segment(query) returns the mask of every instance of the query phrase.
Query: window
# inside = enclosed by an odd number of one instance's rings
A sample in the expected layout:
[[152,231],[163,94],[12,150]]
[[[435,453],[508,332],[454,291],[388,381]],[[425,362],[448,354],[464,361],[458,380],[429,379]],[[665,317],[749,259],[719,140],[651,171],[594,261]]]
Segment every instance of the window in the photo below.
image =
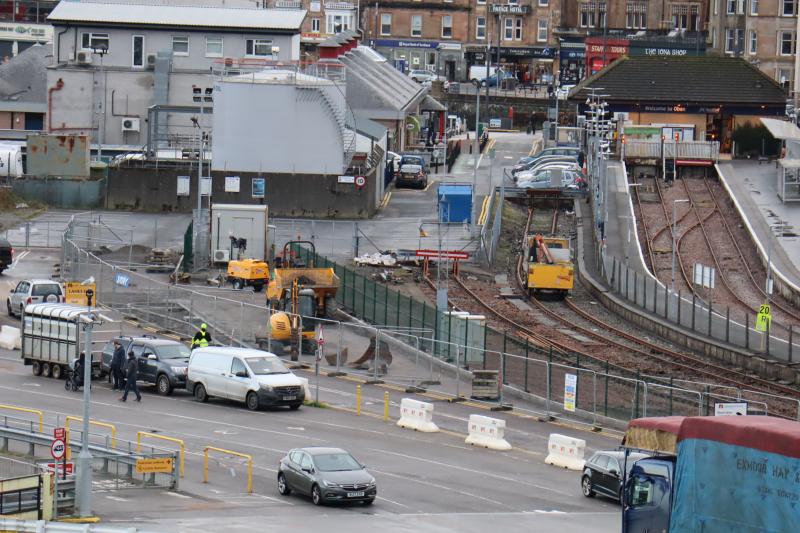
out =
[[744,36],[744,29],[725,28],[726,35],[725,52],[728,53],[738,53],[742,51],[743,40]]
[[794,16],[796,7],[796,0],[783,0],[782,5],[782,16]]
[[726,14],[730,15],[735,13],[736,4],[737,0],[727,0],[727,9]]
[[352,26],[352,15],[346,14],[338,14],[328,12],[326,18],[326,32],[329,34],[335,34],[350,29]]
[[477,4],[480,5],[484,5],[486,4],[486,0],[477,0]]
[[442,15],[442,38],[452,38],[452,15]]
[[750,0],[750,15],[755,16],[759,15],[758,14],[758,0]]
[[549,0],[538,0],[538,5],[541,7],[547,7],[549,4]]
[[420,37],[422,34],[422,15],[411,15],[411,37]]
[[39,487],[20,490],[5,492],[0,495],[0,514],[4,515],[11,514],[16,514],[40,510],[40,492]]
[[647,25],[647,4],[642,2],[626,3],[626,29],[646,29]]
[[605,1],[598,4],[598,9],[599,13],[598,20],[599,27],[606,28],[607,12],[606,5]]
[[266,57],[272,55],[272,41],[265,39],[246,39],[246,55],[256,57]]
[[778,44],[779,54],[783,56],[793,55],[795,50],[794,35],[794,31],[780,31],[778,34]]
[[716,49],[717,45],[717,28],[713,28],[712,32],[711,33],[711,47]]
[[223,57],[223,37],[206,37],[206,51],[205,53],[206,57]]
[[[672,14],[672,22],[673,28],[694,31],[699,31],[699,6],[695,4],[674,4],[671,6]],[[730,0],[727,5],[730,9]]]
[[484,40],[486,37],[486,17],[479,16],[476,20],[476,39]]
[[172,36],[172,48],[173,54],[186,56],[189,52],[189,36]]
[[718,15],[718,8],[719,0],[713,0],[713,13],[714,15]]
[[513,30],[514,18],[504,18],[504,40],[513,40]]
[[238,372],[243,372],[247,373],[247,369],[244,363],[238,358],[234,358],[232,362],[231,372],[235,377]]
[[313,468],[313,464],[309,455],[304,453],[301,458],[300,463],[300,467],[305,470],[309,470]]
[[515,21],[515,40],[522,40],[522,36],[523,20],[522,18],[516,18]]
[[736,4],[737,14],[744,14],[745,12],[745,0],[736,0],[737,6]]
[[105,33],[82,33],[82,48],[85,50],[102,49],[109,50],[109,34]]
[[779,83],[786,88],[789,86],[791,73],[790,69],[780,68],[776,71],[776,78]]
[[548,20],[544,19],[539,19],[538,21],[537,42],[546,42],[548,38]]
[[640,477],[636,476],[633,480],[629,504],[634,507],[651,505],[653,501],[654,484],[650,477]]
[[392,29],[392,15],[388,13],[382,13],[381,16],[381,24],[380,31],[381,35],[391,35]]
[[320,33],[320,19],[318,18],[312,18],[311,23],[311,32],[314,33]]
[[144,66],[144,36],[140,35],[134,35],[132,38],[132,66],[135,68],[140,68]]
[[748,47],[748,54],[757,54],[757,32],[753,30],[749,30]]
[[595,28],[595,3],[580,3],[580,26],[582,27]]

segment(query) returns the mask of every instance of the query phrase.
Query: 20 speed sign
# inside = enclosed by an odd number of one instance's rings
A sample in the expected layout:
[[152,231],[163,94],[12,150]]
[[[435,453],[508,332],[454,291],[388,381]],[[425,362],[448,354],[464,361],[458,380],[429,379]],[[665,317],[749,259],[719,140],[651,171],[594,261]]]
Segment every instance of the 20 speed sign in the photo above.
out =
[[59,460],[63,458],[66,452],[66,448],[64,440],[60,439],[54,439],[51,444],[51,455],[55,460]]

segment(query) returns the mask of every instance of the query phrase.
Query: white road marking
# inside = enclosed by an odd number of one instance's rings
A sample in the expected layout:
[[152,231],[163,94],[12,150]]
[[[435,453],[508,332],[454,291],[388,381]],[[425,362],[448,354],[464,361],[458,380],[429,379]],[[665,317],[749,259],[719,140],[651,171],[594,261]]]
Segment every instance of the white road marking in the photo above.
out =
[[26,257],[30,252],[26,250],[22,252],[14,259],[8,270],[12,270],[16,268],[20,261]]
[[371,471],[383,475],[397,478],[416,483],[459,494],[485,501],[505,508],[513,509],[513,507],[498,501],[479,495],[459,490],[446,486],[406,476],[383,471],[372,468]]
[[123,502],[127,502],[131,501],[129,499],[113,496],[108,495],[104,497],[106,498],[114,501]]
[[556,510],[535,510],[531,512],[534,514],[566,514],[568,513],[562,511]]
[[504,159],[514,159],[514,157],[512,156],[504,156]]
[[412,508],[408,506],[403,504],[389,499],[381,496],[377,496],[376,498],[381,501],[385,501],[392,504],[408,509]]
[[192,497],[187,495],[169,491],[165,494],[175,497],[185,499],[192,499]]
[[303,427],[295,427],[287,426],[288,431],[289,430],[298,431],[305,431],[305,428]]

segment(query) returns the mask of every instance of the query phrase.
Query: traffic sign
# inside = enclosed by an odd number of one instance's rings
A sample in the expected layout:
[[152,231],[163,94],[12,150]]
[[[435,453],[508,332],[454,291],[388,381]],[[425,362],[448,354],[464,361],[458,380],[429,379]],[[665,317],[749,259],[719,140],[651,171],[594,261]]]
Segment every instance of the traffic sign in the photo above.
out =
[[756,331],[766,332],[771,323],[771,308],[769,304],[762,304],[757,315],[755,327]]
[[469,253],[465,251],[449,251],[443,250],[441,251],[429,249],[416,250],[416,256],[421,257],[436,258],[440,257],[444,259],[456,259],[465,260],[469,258]]
[[66,446],[64,440],[60,439],[54,439],[51,444],[51,455],[54,459],[59,460],[63,458],[66,452]]
[[171,473],[173,470],[173,459],[168,457],[166,458],[147,458],[137,459],[136,466],[136,473]]
[[60,462],[58,463],[46,463],[46,468],[52,471],[57,471],[58,473],[62,473],[66,472],[66,475],[72,475],[74,472],[74,462],[68,462],[64,463]]
[[96,283],[85,284],[78,282],[65,282],[65,302],[67,303],[79,305],[92,305],[95,303],[93,297],[96,292]]
[[355,185],[360,188],[364,186],[366,184],[366,180],[364,176],[357,176],[355,179]]
[[55,439],[65,440],[66,438],[66,429],[62,427],[57,427],[59,428],[54,428],[53,437]]
[[722,403],[715,403],[715,416],[726,416],[747,415],[748,403],[746,402],[724,402]]

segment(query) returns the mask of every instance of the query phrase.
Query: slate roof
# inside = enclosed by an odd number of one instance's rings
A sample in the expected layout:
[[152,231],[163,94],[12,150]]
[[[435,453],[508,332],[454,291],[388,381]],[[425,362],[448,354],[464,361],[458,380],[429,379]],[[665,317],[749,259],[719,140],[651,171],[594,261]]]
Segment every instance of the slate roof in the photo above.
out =
[[765,105],[786,104],[787,93],[778,83],[745,60],[738,58],[703,56],[694,57],[623,57],[577,85],[570,93],[570,100],[585,100],[588,94],[587,87],[601,87],[607,101],[646,102],[678,102],[689,103]]
[[43,112],[46,107],[47,96],[46,79],[46,68],[52,61],[52,44],[42,45],[37,44],[30,47],[0,66],[0,109],[7,110]]

